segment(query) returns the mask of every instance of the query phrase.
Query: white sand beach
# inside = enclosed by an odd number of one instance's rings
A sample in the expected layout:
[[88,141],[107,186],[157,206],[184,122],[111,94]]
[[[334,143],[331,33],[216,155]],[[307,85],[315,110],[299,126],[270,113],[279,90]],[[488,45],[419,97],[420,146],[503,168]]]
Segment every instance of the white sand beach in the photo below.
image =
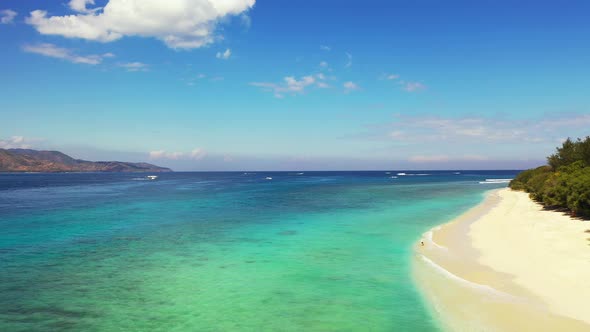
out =
[[427,301],[446,329],[454,331],[519,331],[525,330],[548,331],[590,331],[590,307],[587,302],[590,297],[590,222],[571,218],[563,213],[545,210],[529,198],[528,194],[507,189],[490,191],[483,203],[451,222],[431,230],[423,237],[424,246],[417,244],[414,268],[415,277]]

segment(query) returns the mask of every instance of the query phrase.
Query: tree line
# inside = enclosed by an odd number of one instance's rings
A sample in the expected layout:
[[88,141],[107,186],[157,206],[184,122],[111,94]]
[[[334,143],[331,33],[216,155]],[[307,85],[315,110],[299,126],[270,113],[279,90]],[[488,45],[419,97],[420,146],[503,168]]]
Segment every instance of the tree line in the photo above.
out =
[[590,218],[590,135],[584,139],[573,140],[569,138],[563,143],[561,147],[557,147],[556,152],[547,158],[548,165],[543,166],[533,169],[526,170],[520,173],[511,181],[509,186],[513,189],[528,192],[531,198],[549,208],[560,209],[566,209],[574,216]]

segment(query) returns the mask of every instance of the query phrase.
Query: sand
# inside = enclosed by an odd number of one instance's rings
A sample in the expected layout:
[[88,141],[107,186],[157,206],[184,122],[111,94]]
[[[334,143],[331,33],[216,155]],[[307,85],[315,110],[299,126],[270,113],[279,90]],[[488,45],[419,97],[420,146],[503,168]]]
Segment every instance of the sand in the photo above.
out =
[[437,227],[424,235],[424,246],[417,243],[414,268],[415,278],[433,312],[439,319],[444,329],[454,331],[590,331],[590,236],[590,222],[573,219],[559,212],[543,210],[541,206],[530,200],[527,194],[506,189],[502,189],[489,192],[483,203],[469,211],[450,223]]

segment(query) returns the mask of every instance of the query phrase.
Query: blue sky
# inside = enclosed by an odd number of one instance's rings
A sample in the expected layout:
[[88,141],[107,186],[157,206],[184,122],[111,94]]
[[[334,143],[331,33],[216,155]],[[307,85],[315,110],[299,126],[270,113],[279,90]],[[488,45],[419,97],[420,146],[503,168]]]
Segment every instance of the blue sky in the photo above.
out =
[[0,3],[0,147],[25,147],[60,150],[79,158],[153,162],[179,170],[243,170],[524,168],[540,164],[564,138],[590,135],[590,44],[589,1],[418,1],[350,1],[156,0],[35,1],[5,0]]

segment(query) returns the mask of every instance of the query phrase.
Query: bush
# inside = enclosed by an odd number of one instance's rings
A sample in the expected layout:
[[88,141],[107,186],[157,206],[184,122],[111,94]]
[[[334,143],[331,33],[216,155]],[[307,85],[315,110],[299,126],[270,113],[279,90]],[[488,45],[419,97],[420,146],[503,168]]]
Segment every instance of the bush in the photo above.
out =
[[575,172],[570,175],[569,191],[568,192],[566,203],[568,209],[578,216],[590,217],[590,168],[586,167]]
[[533,169],[526,170],[518,174],[509,184],[510,188],[517,190],[524,190],[529,192],[527,185],[532,178],[537,177],[541,174],[547,173],[548,175],[551,171],[551,167],[547,166],[540,166],[540,167]]
[[510,183],[510,187],[515,190],[523,190],[529,193],[531,198],[547,206],[558,208],[567,208],[576,216],[590,217],[590,136],[583,140],[579,139],[575,141],[569,139],[552,155],[548,159],[549,166],[543,166],[521,172]]
[[557,172],[550,175],[546,181],[541,193],[542,199],[543,204],[552,207],[567,206],[568,184],[569,175]]

